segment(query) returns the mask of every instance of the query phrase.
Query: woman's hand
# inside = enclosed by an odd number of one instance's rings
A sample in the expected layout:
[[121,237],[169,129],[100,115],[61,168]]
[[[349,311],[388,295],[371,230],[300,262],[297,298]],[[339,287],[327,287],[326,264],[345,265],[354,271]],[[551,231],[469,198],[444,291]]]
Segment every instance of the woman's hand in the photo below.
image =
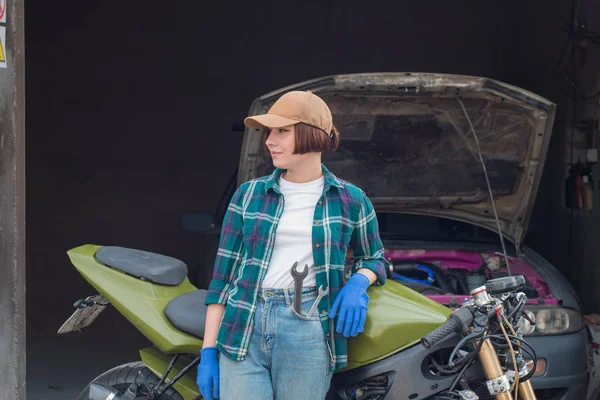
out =
[[201,350],[201,359],[198,367],[197,380],[198,386],[203,397],[207,400],[211,400],[218,399],[220,395],[219,369],[218,356],[218,351],[216,347],[206,347]]
[[364,330],[364,326],[369,299],[369,295],[365,292],[371,283],[369,278],[361,273],[355,273],[342,288],[336,298],[329,313],[329,318],[334,318],[339,311],[339,316],[336,328],[336,333],[342,333],[346,337],[355,336]]

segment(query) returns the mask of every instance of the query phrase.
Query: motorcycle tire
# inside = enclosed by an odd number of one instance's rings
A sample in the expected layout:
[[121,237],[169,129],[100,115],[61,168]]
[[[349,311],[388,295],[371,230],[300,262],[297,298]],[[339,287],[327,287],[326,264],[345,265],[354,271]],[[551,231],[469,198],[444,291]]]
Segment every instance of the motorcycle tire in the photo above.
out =
[[[134,362],[118,366],[103,373],[94,379],[82,392],[79,396],[77,400],[89,400],[89,386],[93,383],[101,383],[106,384],[120,391],[125,391],[133,382],[142,383],[142,379],[138,376],[140,372],[145,379],[151,384],[158,383],[160,379],[149,369],[141,362]],[[171,386],[160,398],[160,400],[184,400]],[[145,386],[142,384],[140,388],[140,396],[135,398],[145,399],[147,394]]]

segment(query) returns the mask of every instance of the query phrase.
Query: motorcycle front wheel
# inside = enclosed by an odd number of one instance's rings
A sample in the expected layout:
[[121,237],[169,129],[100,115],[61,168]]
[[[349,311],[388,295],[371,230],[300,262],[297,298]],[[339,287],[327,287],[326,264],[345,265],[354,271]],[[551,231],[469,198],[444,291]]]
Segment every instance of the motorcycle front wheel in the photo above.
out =
[[[119,391],[124,392],[133,383],[137,383],[141,384],[138,397],[140,399],[147,399],[147,389],[143,383],[143,379],[139,375],[141,374],[150,385],[154,384],[159,382],[160,378],[157,376],[141,362],[131,362],[133,363],[123,364],[105,372],[93,380],[82,392],[79,396],[77,400],[89,400],[89,388],[92,383],[102,383],[110,386]],[[173,388],[169,388],[160,398],[160,400],[184,400]]]

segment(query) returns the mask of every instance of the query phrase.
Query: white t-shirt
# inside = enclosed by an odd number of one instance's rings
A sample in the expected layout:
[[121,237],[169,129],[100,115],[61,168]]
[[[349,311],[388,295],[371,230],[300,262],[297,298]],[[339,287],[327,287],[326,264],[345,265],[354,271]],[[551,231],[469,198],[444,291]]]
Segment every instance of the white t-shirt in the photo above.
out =
[[280,177],[279,184],[281,193],[284,197],[284,210],[277,228],[273,252],[268,270],[262,284],[263,288],[272,288],[277,289],[293,287],[293,278],[290,273],[291,267],[298,260],[298,270],[302,271],[306,263],[309,268],[307,277],[303,281],[303,287],[316,285],[312,247],[312,233],[315,207],[322,194],[324,185],[324,177],[305,183],[292,183]]

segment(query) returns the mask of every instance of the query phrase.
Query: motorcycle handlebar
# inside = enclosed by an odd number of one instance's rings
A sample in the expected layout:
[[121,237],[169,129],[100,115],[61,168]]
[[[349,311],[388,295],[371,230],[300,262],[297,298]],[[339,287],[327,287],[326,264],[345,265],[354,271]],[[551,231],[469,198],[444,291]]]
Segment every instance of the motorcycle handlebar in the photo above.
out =
[[443,324],[422,338],[421,343],[425,348],[429,348],[433,346],[444,339],[453,334],[466,332],[469,328],[474,319],[472,312],[467,308],[461,308],[450,315],[449,319]]

